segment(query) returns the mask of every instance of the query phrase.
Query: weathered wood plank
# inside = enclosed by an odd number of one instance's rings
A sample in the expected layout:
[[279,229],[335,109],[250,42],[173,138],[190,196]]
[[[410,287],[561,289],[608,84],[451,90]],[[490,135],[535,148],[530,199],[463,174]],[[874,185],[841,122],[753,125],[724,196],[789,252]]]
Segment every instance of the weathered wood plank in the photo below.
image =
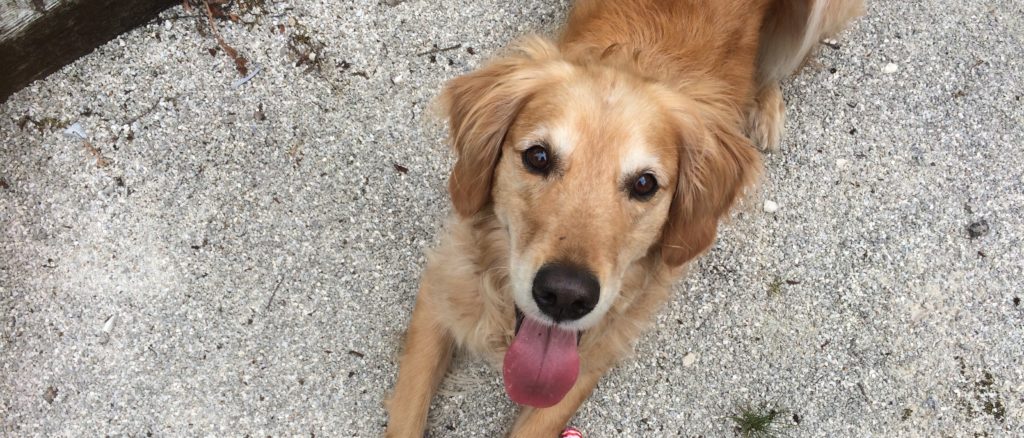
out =
[[120,34],[148,21],[165,8],[175,4],[176,0],[0,0],[0,103],[4,102],[14,92],[86,54]]

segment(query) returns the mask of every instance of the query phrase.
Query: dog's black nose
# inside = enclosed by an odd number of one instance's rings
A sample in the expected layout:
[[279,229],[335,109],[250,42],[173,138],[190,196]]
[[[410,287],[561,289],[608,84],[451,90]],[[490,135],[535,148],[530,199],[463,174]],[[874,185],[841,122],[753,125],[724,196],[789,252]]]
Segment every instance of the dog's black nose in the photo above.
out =
[[557,322],[575,320],[581,318],[593,310],[599,300],[600,286],[596,277],[587,270],[565,264],[550,264],[542,267],[534,278],[532,295],[540,310]]

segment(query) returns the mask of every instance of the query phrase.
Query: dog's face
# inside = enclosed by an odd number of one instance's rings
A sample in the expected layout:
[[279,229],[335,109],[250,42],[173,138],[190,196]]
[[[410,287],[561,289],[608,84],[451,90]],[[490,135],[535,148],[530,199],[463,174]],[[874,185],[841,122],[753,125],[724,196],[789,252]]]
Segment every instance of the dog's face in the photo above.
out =
[[587,329],[598,322],[617,297],[624,271],[658,243],[669,213],[678,172],[678,151],[675,127],[658,101],[657,91],[643,81],[606,68],[573,67],[566,80],[556,80],[537,90],[523,105],[505,135],[494,172],[491,190],[494,213],[509,232],[511,286],[517,307],[528,316],[576,330]]
[[680,91],[622,68],[605,65],[580,65],[565,61],[550,43],[537,39],[525,42],[520,55],[504,58],[449,83],[441,99],[449,118],[453,144],[459,156],[449,186],[455,208],[464,217],[472,216],[489,204],[509,234],[512,289],[517,307],[529,317],[579,332],[597,324],[618,296],[622,277],[631,264],[653,252],[668,266],[679,266],[706,250],[713,243],[718,219],[726,212],[740,191],[755,177],[759,164],[758,155],[724,108],[715,104],[715,90],[698,87]]
[[556,404],[572,386],[579,368],[577,346],[581,332],[600,323],[620,295],[624,275],[638,260],[675,268],[705,251],[713,242],[718,221],[759,169],[758,154],[740,133],[735,109],[722,104],[715,89],[701,82],[667,84],[637,74],[627,63],[574,63],[564,59],[550,43],[537,39],[526,42],[520,55],[503,58],[449,83],[442,96],[458,158],[448,184],[455,209],[465,218],[492,213],[508,232],[510,287],[516,307],[516,337],[503,359],[506,391],[517,402],[542,407]]

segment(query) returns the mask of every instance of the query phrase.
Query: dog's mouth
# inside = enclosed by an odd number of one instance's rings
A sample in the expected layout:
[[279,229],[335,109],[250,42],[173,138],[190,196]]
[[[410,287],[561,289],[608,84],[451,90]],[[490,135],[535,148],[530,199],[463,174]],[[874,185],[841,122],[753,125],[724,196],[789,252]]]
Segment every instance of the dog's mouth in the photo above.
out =
[[581,337],[581,332],[563,328],[557,325],[548,325],[528,316],[516,308],[515,338],[505,355],[503,366],[504,386],[509,397],[516,403],[542,408],[550,407],[560,402],[576,382],[579,370],[579,357],[577,348]]
[[[516,305],[515,310],[515,327],[514,334],[518,335],[523,322],[525,318],[525,315]],[[577,335],[576,341],[577,347],[582,339],[583,331],[576,331]]]

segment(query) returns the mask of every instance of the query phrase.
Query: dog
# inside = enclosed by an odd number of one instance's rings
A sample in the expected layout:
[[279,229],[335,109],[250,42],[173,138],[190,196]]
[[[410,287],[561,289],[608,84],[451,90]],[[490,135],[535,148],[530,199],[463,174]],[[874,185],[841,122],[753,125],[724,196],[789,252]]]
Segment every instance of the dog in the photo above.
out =
[[634,342],[670,297],[671,284],[683,274],[687,264],[713,246],[718,224],[761,172],[761,153],[778,147],[784,124],[784,106],[779,82],[799,70],[821,39],[833,35],[863,10],[862,0],[578,0],[558,41],[531,36],[481,68],[449,81],[438,100],[447,117],[452,146],[457,156],[447,184],[454,210],[440,244],[429,254],[400,360],[398,378],[389,401],[386,436],[422,437],[430,403],[457,347],[478,354],[502,370],[506,393],[522,407],[510,434],[519,437],[557,437],[603,375],[631,350]]

